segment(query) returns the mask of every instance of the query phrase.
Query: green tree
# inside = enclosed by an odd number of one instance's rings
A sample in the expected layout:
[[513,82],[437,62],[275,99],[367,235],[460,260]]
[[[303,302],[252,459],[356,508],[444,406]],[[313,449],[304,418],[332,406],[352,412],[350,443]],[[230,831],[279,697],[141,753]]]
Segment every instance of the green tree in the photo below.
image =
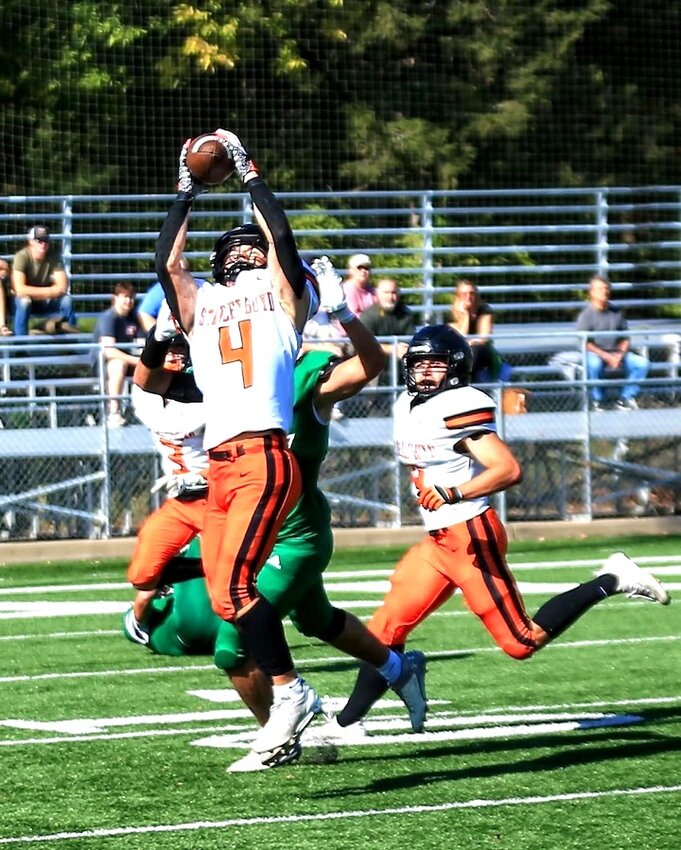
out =
[[681,23],[681,0],[644,0],[636,5],[609,0],[542,0],[538,2],[463,0],[268,0],[267,4],[226,0],[76,0],[70,3],[1,0],[4,26],[0,38],[0,138],[3,156],[2,193],[172,192],[178,149],[187,136],[226,125],[243,136],[277,189],[446,188],[485,186],[674,182],[680,179],[677,151],[681,117],[676,37]]

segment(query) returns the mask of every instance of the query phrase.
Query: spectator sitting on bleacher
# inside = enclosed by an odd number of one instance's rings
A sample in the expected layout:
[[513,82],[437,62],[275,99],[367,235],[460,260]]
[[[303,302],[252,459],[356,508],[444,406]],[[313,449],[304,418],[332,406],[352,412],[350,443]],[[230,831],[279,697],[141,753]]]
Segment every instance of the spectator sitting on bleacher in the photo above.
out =
[[[97,321],[93,336],[94,342],[101,346],[106,366],[106,390],[109,397],[109,412],[106,423],[111,427],[120,427],[128,424],[121,413],[120,401],[126,377],[131,376],[139,359],[138,355],[116,346],[122,343],[134,343],[144,334],[135,307],[135,290],[131,283],[118,281],[114,288],[111,308],[101,313]],[[99,373],[99,349],[93,349],[93,370]]]
[[8,336],[13,334],[8,325],[9,296],[11,269],[8,261],[4,259],[0,259],[0,336]]
[[[360,320],[376,337],[393,336],[405,336],[411,338],[416,330],[416,318],[410,309],[402,300],[399,286],[394,278],[386,278],[378,279],[375,288],[376,302],[362,313]],[[387,366],[381,373],[376,383],[385,386],[392,384],[392,370],[390,358],[394,357],[397,361],[397,382],[403,385],[402,359],[408,348],[408,342],[398,341],[395,345],[381,341],[381,347],[388,358]],[[377,413],[386,415],[390,413],[394,399],[389,395],[380,394],[376,397],[374,407]]]
[[367,254],[362,253],[351,256],[348,262],[347,275],[343,285],[344,292],[348,308],[358,317],[376,301],[374,289],[371,283],[371,259]]
[[[161,283],[157,280],[145,294],[137,309],[137,312],[142,329],[147,332],[155,325],[162,303],[165,299],[165,295]],[[186,258],[182,257],[180,261],[180,267],[186,271],[190,271],[190,266]]]
[[[624,369],[627,381],[622,387],[615,408],[619,410],[629,410],[638,408],[636,398],[640,390],[639,384],[647,375],[649,368],[649,361],[641,355],[630,351],[630,339],[626,336],[603,336],[595,335],[588,338],[586,345],[586,361],[587,379],[590,381],[602,379],[605,370]],[[577,319],[576,330],[600,333],[626,330],[628,326],[622,311],[613,306],[610,302],[611,287],[608,279],[600,275],[595,275],[590,278],[588,291],[589,303],[580,313]],[[591,410],[598,411],[603,410],[604,389],[601,385],[590,388]]]
[[471,348],[473,356],[472,382],[477,383],[485,383],[504,379],[504,365],[489,336],[493,330],[493,313],[491,307],[481,300],[477,285],[469,280],[461,279],[457,283],[452,300],[452,318],[447,324],[465,337]]
[[27,246],[16,253],[13,260],[11,277],[15,311],[14,330],[18,336],[27,336],[29,319],[32,314],[51,317],[34,331],[38,333],[79,333],[76,320],[66,272],[59,254],[50,248],[50,231],[45,225],[37,225],[29,229]]

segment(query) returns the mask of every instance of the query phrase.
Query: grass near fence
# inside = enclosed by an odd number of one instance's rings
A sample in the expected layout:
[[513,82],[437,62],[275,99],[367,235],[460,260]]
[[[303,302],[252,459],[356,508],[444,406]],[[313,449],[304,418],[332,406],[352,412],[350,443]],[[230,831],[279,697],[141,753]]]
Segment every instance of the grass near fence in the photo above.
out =
[[[427,653],[430,711],[425,734],[410,735],[400,702],[389,698],[371,712],[367,725],[369,735],[361,745],[307,746],[299,764],[259,774],[227,774],[224,767],[243,754],[255,727],[208,658],[177,659],[154,656],[122,639],[120,617],[131,595],[125,583],[123,562],[103,562],[9,566],[0,569],[0,745],[2,749],[0,845],[90,850],[158,848],[176,850],[244,847],[340,850],[344,848],[462,848],[525,850],[529,847],[592,850],[678,850],[678,812],[681,799],[681,687],[680,683],[681,599],[667,608],[617,596],[596,607],[555,643],[529,661],[518,663],[502,655],[457,598],[421,626],[412,641]],[[681,580],[681,540],[671,538],[513,545],[510,558],[531,612],[558,589],[585,578],[616,548],[624,548],[674,588]],[[366,617],[377,605],[398,550],[338,550],[327,576],[331,599]],[[355,664],[328,648],[286,629],[301,671],[323,695],[342,700],[354,682]]]

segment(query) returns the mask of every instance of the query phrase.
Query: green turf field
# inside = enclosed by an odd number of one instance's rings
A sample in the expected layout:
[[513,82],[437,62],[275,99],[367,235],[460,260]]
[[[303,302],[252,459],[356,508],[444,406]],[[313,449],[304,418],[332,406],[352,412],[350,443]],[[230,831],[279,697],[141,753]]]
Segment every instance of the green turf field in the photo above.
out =
[[[401,703],[391,697],[371,712],[363,741],[335,748],[308,745],[299,764],[256,774],[227,774],[224,767],[244,754],[255,726],[209,658],[177,659],[155,656],[127,642],[120,633],[121,614],[130,598],[121,562],[20,565],[0,568],[0,719],[1,771],[0,845],[113,850],[247,848],[301,850],[441,848],[587,850],[677,850],[681,845],[681,596],[668,608],[618,596],[596,607],[556,642],[527,662],[512,661],[494,648],[487,634],[456,598],[415,633],[411,644],[427,653],[430,711],[425,734],[411,735]],[[510,556],[531,614],[558,589],[588,577],[611,551],[622,548],[654,572],[672,589],[681,588],[681,540],[668,538],[513,545]],[[365,617],[376,607],[399,550],[339,550],[327,575],[331,598]],[[286,629],[300,671],[324,695],[341,700],[354,682],[355,663]]]

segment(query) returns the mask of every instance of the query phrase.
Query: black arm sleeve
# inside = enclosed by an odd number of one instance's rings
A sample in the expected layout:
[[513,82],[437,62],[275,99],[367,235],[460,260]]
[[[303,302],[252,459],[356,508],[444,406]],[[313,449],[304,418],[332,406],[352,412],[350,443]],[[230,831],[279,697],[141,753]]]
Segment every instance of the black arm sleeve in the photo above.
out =
[[180,311],[176,293],[167,269],[167,262],[178,233],[191,209],[193,197],[185,193],[179,193],[173,203],[162,227],[156,244],[155,263],[157,276],[163,288],[166,299],[173,315],[181,326]]
[[305,273],[287,217],[283,208],[271,190],[262,178],[258,177],[249,181],[246,185],[254,204],[258,207],[273,237],[276,254],[283,271],[298,298],[303,295],[305,286]]
[[155,326],[148,331],[146,338],[145,346],[141,354],[140,359],[143,365],[150,369],[160,368],[164,363],[166,355],[170,346],[171,339],[158,341],[155,337]]
[[168,400],[174,400],[183,403],[195,403],[203,401],[203,396],[196,383],[192,373],[181,372],[174,373],[170,385],[164,394],[164,398]]

